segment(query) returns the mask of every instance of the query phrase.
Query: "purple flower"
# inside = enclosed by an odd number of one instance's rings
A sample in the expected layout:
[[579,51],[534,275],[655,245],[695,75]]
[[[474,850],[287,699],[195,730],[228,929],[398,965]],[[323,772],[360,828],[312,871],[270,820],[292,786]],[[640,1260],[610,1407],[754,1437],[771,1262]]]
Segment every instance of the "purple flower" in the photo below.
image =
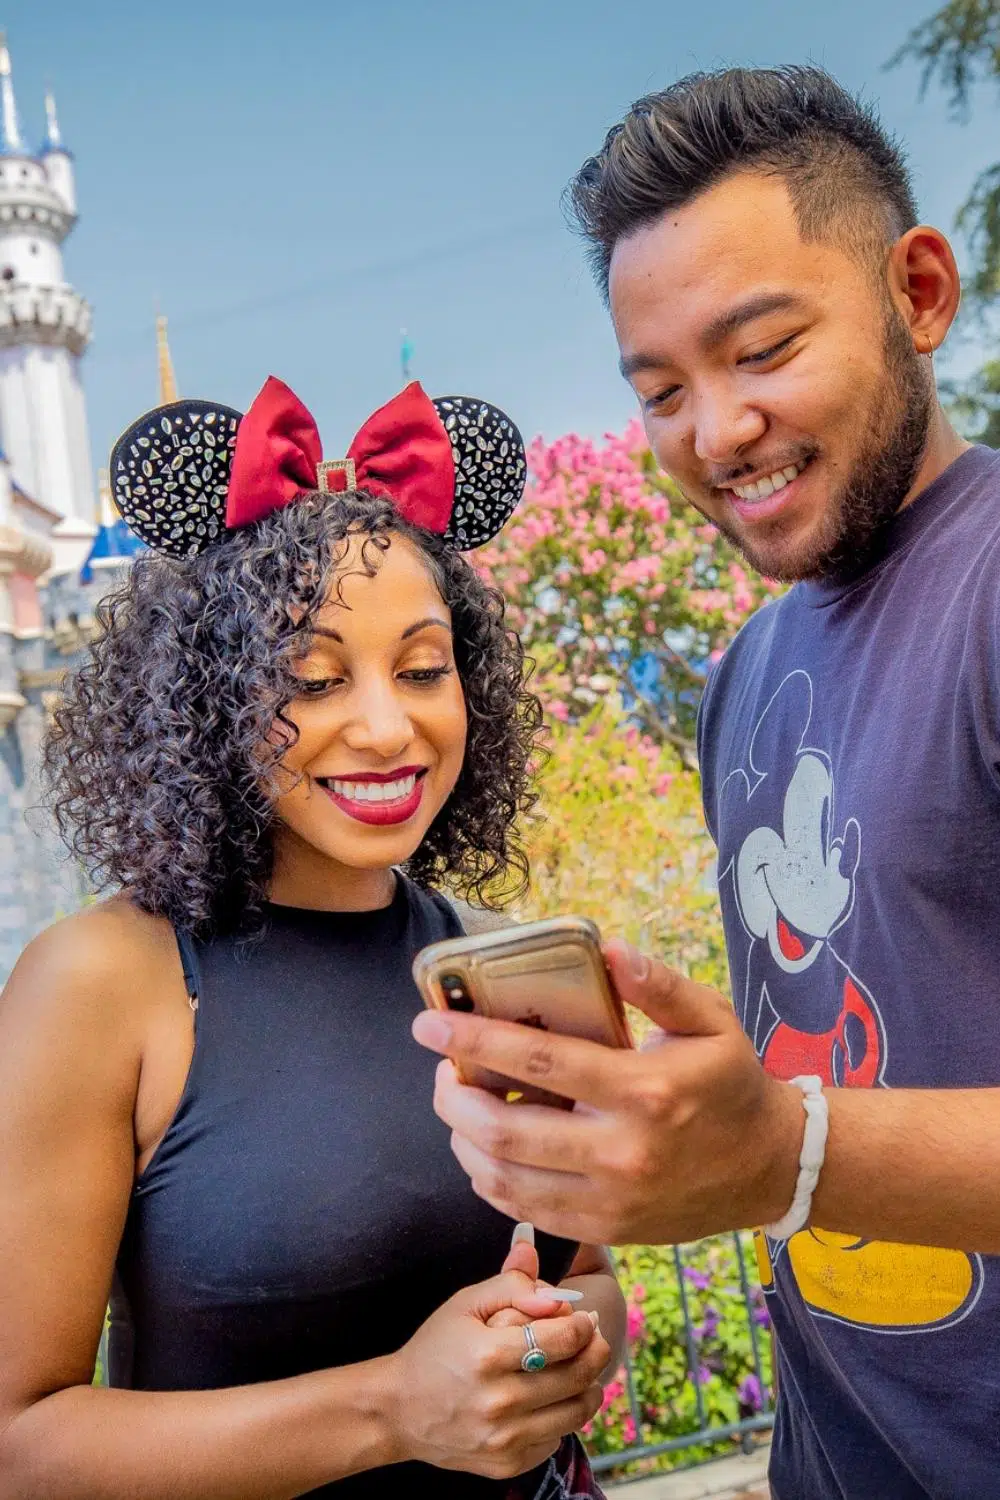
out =
[[704,1386],[711,1380],[713,1372],[706,1364],[701,1363],[698,1367],[697,1371],[689,1371],[689,1377],[699,1385]]
[[695,1333],[701,1339],[714,1339],[718,1332],[720,1321],[719,1314],[713,1306],[709,1305],[704,1308],[704,1321],[700,1328],[696,1328]]
[[704,1291],[709,1287],[711,1278],[707,1273],[690,1266],[686,1266],[683,1272],[685,1278],[697,1291]]
[[769,1327],[771,1322],[770,1316],[766,1305],[753,1310],[753,1320],[758,1326],[765,1327]]
[[761,1410],[763,1404],[763,1395],[760,1381],[755,1373],[750,1373],[745,1376],[738,1389],[738,1400],[741,1408],[754,1412]]

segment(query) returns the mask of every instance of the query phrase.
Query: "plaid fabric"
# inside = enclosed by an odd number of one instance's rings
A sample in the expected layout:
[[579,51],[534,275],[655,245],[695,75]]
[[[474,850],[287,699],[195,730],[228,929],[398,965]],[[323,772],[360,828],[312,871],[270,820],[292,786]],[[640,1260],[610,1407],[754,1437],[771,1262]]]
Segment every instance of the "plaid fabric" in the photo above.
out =
[[565,1438],[557,1451],[548,1462],[540,1484],[516,1479],[507,1491],[507,1500],[605,1500],[604,1493],[598,1485],[582,1445],[574,1434]]

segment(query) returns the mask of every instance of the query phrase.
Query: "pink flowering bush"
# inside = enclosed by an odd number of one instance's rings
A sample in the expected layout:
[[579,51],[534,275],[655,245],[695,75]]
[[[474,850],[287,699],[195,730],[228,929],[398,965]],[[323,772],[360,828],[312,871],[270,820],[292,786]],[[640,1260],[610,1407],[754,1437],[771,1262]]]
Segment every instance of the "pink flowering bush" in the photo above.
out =
[[548,444],[539,439],[529,449],[529,490],[517,515],[491,546],[477,554],[477,566],[508,598],[511,622],[545,668],[551,712],[567,721],[582,715],[617,681],[623,686],[635,721],[656,742],[673,744],[689,767],[694,765],[694,720],[706,670],[745,619],[777,588],[750,575],[734,550],[685,501],[675,486],[657,470],[639,422],[632,422],[621,436],[608,435],[601,446],[574,434]]
[[[476,559],[485,577],[504,591],[511,621],[539,666],[535,684],[548,713],[548,756],[539,771],[540,808],[524,829],[531,866],[531,887],[515,913],[523,918],[569,913],[592,917],[606,935],[624,935],[700,980],[727,991],[728,973],[714,878],[714,850],[705,830],[694,750],[694,722],[706,671],[747,617],[778,589],[750,576],[737,555],[656,470],[638,423],[598,446],[577,436],[532,445],[530,491],[514,522]],[[690,1317],[689,1339],[672,1248],[630,1248],[617,1255],[626,1298],[636,1420],[624,1370],[606,1387],[602,1409],[585,1434],[592,1454],[616,1454],[633,1445],[662,1443],[699,1430],[699,1395],[706,1427],[727,1426],[761,1411],[769,1401],[770,1343],[753,1257],[745,1243],[740,1250],[750,1292],[749,1308],[744,1299],[736,1243],[731,1236],[685,1248],[683,1286]],[[623,1466],[625,1474],[705,1457],[734,1446],[730,1440]],[[640,1034],[645,1018],[631,1018]]]

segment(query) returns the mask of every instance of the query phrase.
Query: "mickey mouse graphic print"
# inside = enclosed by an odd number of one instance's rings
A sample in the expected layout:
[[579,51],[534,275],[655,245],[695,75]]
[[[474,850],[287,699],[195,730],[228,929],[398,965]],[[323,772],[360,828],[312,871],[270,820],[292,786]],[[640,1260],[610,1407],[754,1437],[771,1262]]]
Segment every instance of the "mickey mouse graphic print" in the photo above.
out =
[[[736,1011],[765,1068],[779,1078],[816,1073],[831,1087],[963,1088],[1000,1085],[1000,462],[991,450],[973,447],[893,521],[877,566],[849,583],[802,583],[750,619],[713,674],[700,711],[699,744],[707,822],[718,847],[718,880]],[[771,1476],[775,1500],[967,1500],[1000,1491],[1000,1266],[994,1257],[873,1241],[814,1227],[778,1243],[756,1235],[759,1265],[779,1343],[780,1395]]]

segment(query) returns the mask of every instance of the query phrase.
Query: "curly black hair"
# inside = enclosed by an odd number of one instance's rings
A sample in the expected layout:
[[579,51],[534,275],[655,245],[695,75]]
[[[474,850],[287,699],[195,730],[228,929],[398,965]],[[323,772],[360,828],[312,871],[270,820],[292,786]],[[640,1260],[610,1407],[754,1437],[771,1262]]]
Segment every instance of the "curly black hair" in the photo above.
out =
[[456,787],[406,868],[423,885],[446,883],[460,894],[494,905],[523,891],[528,868],[516,823],[534,804],[529,771],[541,724],[541,706],[527,687],[528,671],[518,637],[505,626],[503,596],[486,586],[466,560],[439,537],[408,524],[388,502],[362,492],[348,496],[312,493],[185,561],[146,552],[134,561],[124,582],[98,608],[100,632],[87,660],[68,680],[44,747],[44,767],[60,832],[99,890],[119,887],[143,909],[199,934],[259,927],[273,865],[274,769],[288,746],[268,738],[276,722],[296,733],[284,713],[298,692],[294,666],[309,650],[314,616],[325,602],[353,537],[363,538],[358,565],[371,575],[394,534],[409,540],[425,559],[452,615],[456,663],[467,706],[469,740]]

